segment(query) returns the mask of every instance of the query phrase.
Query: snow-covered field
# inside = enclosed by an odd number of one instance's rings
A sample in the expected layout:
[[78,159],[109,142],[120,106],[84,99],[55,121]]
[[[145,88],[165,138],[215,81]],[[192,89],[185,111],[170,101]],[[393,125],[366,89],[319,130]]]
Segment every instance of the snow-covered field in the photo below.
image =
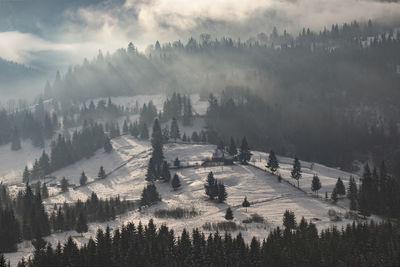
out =
[[[141,221],[146,223],[150,218],[154,218],[154,211],[161,208],[184,207],[189,208],[193,207],[200,212],[200,216],[188,219],[155,219],[156,224],[165,224],[172,228],[178,233],[184,228],[189,229],[198,228],[203,231],[202,226],[206,223],[224,221],[225,211],[229,205],[233,210],[234,221],[243,227],[242,233],[247,241],[253,236],[263,239],[273,227],[282,225],[282,216],[285,210],[289,209],[294,211],[298,220],[303,216],[309,220],[313,220],[319,229],[335,225],[341,226],[351,221],[345,219],[339,222],[331,222],[328,215],[329,208],[345,214],[346,201],[341,200],[338,205],[334,205],[322,198],[318,198],[305,194],[286,182],[278,182],[276,176],[251,166],[236,165],[219,167],[195,167],[177,170],[182,185],[179,190],[173,191],[169,184],[157,182],[157,188],[162,198],[162,202],[147,209],[129,212],[120,216],[114,221],[106,223],[90,223],[89,232],[80,237],[75,231],[55,234],[45,238],[55,246],[58,241],[64,242],[71,234],[78,243],[85,243],[90,236],[94,236],[99,227],[104,228],[108,225],[114,229],[122,224]],[[51,197],[44,202],[49,209],[56,203],[71,202],[80,199],[85,200],[93,192],[103,198],[119,195],[123,198],[134,200],[140,199],[141,192],[146,183],[145,174],[151,151],[150,142],[137,140],[129,136],[122,136],[112,140],[114,151],[108,154],[100,150],[90,159],[80,161],[54,173],[58,180],[63,176],[67,177],[71,183],[77,184],[80,173],[84,170],[91,180],[95,180],[100,165],[104,166],[107,172],[113,171],[106,179],[96,181],[86,186],[70,190],[66,193],[60,194],[58,188],[51,188]],[[215,147],[211,145],[169,144],[165,146],[165,157],[170,162],[177,157],[185,164],[192,165],[212,155]],[[302,162],[303,170],[303,177],[299,186],[310,192],[311,178],[314,173],[318,174],[321,179],[322,187],[321,192],[330,191],[339,176],[343,178],[347,187],[350,174],[314,163],[312,171],[310,163]],[[228,196],[226,203],[221,204],[207,200],[204,191],[204,185],[207,175],[212,170],[215,177],[226,185]],[[33,248],[28,244],[20,244],[18,253],[5,254],[14,266],[22,256],[30,256]],[[293,159],[279,158],[281,167],[279,171],[285,179],[290,180],[290,171]],[[243,220],[249,218],[254,212],[265,218],[265,223],[243,224]],[[255,164],[263,168],[266,164],[267,154],[254,151]],[[245,195],[252,204],[247,211],[241,205]],[[176,170],[172,170],[172,176]]]
[[[202,226],[206,223],[223,222],[226,209],[231,206],[234,214],[234,222],[241,227],[241,232],[248,242],[253,235],[263,240],[274,227],[282,225],[282,216],[286,209],[293,210],[299,220],[303,217],[314,222],[319,229],[336,225],[340,227],[352,221],[344,219],[338,222],[331,221],[327,210],[332,209],[342,214],[346,213],[348,202],[342,198],[336,206],[324,198],[324,193],[332,191],[338,177],[342,178],[347,188],[349,178],[352,174],[358,182],[359,176],[318,164],[301,161],[302,169],[302,178],[300,182],[301,191],[292,185],[297,183],[289,177],[294,159],[283,157],[278,157],[280,165],[278,172],[284,179],[280,183],[276,176],[264,170],[269,155],[263,152],[253,151],[252,165],[243,165],[211,167],[200,167],[202,160],[210,157],[216,148],[212,145],[172,143],[164,146],[164,156],[170,164],[178,157],[183,166],[189,165],[193,167],[170,171],[172,175],[178,173],[182,186],[175,192],[168,183],[157,182],[156,185],[163,201],[147,209],[132,211],[119,216],[116,220],[105,223],[90,223],[88,232],[81,236],[74,231],[53,234],[45,239],[56,247],[57,242],[64,242],[71,235],[78,244],[83,244],[96,234],[97,228],[104,228],[108,225],[113,229],[129,222],[146,222],[153,217],[157,225],[165,224],[174,229],[177,234],[185,228],[189,230],[196,228],[206,232]],[[127,135],[112,139],[114,150],[110,153],[106,153],[101,149],[88,159],[84,159],[74,164],[53,173],[57,178],[49,183],[50,198],[43,201],[50,212],[54,204],[70,203],[80,199],[84,201],[93,192],[102,198],[119,196],[131,200],[138,200],[146,183],[145,175],[151,152],[150,141],[141,141]],[[24,186],[21,182],[22,171],[25,165],[31,166],[34,160],[40,156],[42,149],[35,148],[28,142],[24,142],[22,151],[11,152],[9,145],[0,147],[0,180],[10,185],[10,189],[14,192]],[[212,170],[214,176],[225,184],[228,196],[226,203],[219,203],[208,200],[204,192],[204,185],[207,175]],[[195,208],[201,215],[188,219],[161,219],[154,216],[156,210],[176,207]],[[162,94],[152,96],[120,97],[111,98],[115,104],[133,107],[138,102],[140,106],[152,100],[159,110],[166,97]],[[33,249],[29,241],[19,244],[18,252],[5,254],[14,267],[20,259],[32,255]],[[66,176],[70,184],[79,185],[79,176],[84,170],[89,179],[89,185],[72,189],[62,194],[59,187],[54,185]],[[180,131],[188,136],[194,131],[200,132],[204,127],[204,119],[196,118],[192,127],[183,127],[180,123]],[[192,96],[193,110],[199,114],[205,114],[208,103],[199,101],[198,96]],[[311,181],[314,174],[319,176],[322,186],[319,197],[314,196],[311,191]],[[265,223],[242,223],[255,213],[263,217]],[[104,167],[108,177],[103,180],[96,180],[100,165]],[[246,195],[251,204],[247,210],[240,205]],[[164,123],[162,128],[171,124]],[[121,125],[124,117],[119,120]],[[137,117],[130,117],[133,121]]]

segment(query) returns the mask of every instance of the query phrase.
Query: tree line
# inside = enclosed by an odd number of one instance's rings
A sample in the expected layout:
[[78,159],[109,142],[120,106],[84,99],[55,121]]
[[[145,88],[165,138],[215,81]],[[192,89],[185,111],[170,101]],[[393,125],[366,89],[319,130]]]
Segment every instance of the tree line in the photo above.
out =
[[184,229],[178,238],[173,230],[164,225],[157,227],[151,219],[147,225],[130,223],[112,232],[108,226],[104,231],[99,229],[95,238],[91,238],[87,244],[78,247],[71,237],[63,245],[59,244],[54,248],[49,244],[37,249],[32,257],[26,261],[22,260],[17,266],[123,266],[138,263],[142,266],[290,266],[335,266],[342,265],[351,266],[384,265],[395,266],[399,265],[399,235],[398,226],[389,222],[373,223],[357,223],[349,224],[340,230],[334,227],[323,230],[319,234],[315,224],[302,219],[298,225],[293,212],[287,211],[283,220],[284,228],[277,227],[271,230],[268,236],[262,240],[254,236],[250,243],[246,243],[241,233],[234,236],[228,232],[222,235],[218,232],[207,235],[194,228],[191,234]]

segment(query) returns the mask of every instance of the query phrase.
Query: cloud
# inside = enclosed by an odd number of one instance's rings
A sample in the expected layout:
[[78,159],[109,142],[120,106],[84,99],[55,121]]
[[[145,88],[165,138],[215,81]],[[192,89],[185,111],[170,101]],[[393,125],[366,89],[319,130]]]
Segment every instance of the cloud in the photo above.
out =
[[350,22],[354,20],[363,21],[371,19],[381,22],[400,22],[400,3],[363,0],[250,0],[198,0],[194,1],[180,0],[127,0],[123,2],[106,1],[82,8],[64,10],[61,26],[50,36],[37,37],[29,33],[9,32],[0,33],[0,56],[15,61],[29,64],[35,56],[34,52],[43,51],[53,51],[67,54],[71,65],[80,62],[85,57],[91,57],[97,54],[98,49],[111,52],[121,47],[125,47],[130,40],[142,50],[157,40],[165,42],[179,39],[185,41],[191,36],[197,36],[205,32],[210,33],[214,37],[228,36],[245,39],[261,32],[269,33],[274,25],[282,32],[284,28],[295,34],[303,27],[309,27],[314,30],[319,30],[334,23]]

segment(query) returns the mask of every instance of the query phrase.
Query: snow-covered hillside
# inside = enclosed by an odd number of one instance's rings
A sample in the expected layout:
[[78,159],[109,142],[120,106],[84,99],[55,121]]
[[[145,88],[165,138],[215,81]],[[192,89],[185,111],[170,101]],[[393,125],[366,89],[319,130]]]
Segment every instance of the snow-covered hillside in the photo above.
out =
[[[234,221],[241,227],[243,235],[247,241],[253,236],[264,238],[273,227],[282,226],[282,215],[286,209],[294,210],[298,220],[303,216],[309,220],[313,220],[319,229],[335,225],[341,226],[351,221],[344,219],[339,222],[331,222],[328,215],[328,209],[333,209],[343,214],[346,212],[346,201],[340,200],[338,205],[334,205],[329,201],[306,194],[285,182],[278,182],[277,177],[267,172],[249,165],[244,165],[209,167],[195,166],[203,159],[211,156],[216,146],[208,145],[178,144],[169,144],[164,147],[166,159],[171,163],[177,156],[184,165],[195,165],[193,167],[176,170],[181,180],[182,187],[174,192],[169,184],[160,182],[156,184],[158,190],[162,198],[162,202],[141,211],[136,210],[120,216],[114,221],[105,223],[91,223],[88,233],[81,237],[74,231],[66,233],[52,235],[46,239],[55,245],[59,240],[63,241],[71,234],[78,243],[86,242],[90,236],[95,235],[97,229],[109,225],[114,228],[128,222],[147,222],[150,218],[154,218],[154,213],[157,209],[180,207],[193,208],[200,212],[199,216],[188,219],[163,219],[155,218],[157,224],[166,224],[179,233],[182,229],[202,228],[203,224],[224,221],[225,210],[230,206],[234,214]],[[150,142],[138,140],[130,136],[122,136],[112,140],[114,151],[108,154],[100,150],[92,157],[60,170],[54,173],[58,180],[64,175],[72,183],[78,184],[79,175],[84,170],[87,174],[91,183],[86,186],[71,189],[66,193],[60,193],[59,188],[51,187],[50,191],[53,196],[44,201],[49,210],[55,204],[75,201],[79,199],[84,200],[93,192],[103,198],[119,195],[123,198],[134,200],[140,199],[141,192],[146,183],[145,176],[147,165],[151,152]],[[300,187],[310,192],[311,177],[315,172],[321,179],[322,187],[321,192],[331,191],[338,177],[342,177],[347,187],[348,178],[351,174],[317,164],[302,162],[304,179],[300,180]],[[226,185],[228,196],[226,203],[221,204],[207,200],[204,190],[204,185],[207,175],[211,170],[215,177]],[[284,179],[290,180],[290,171],[293,159],[280,157],[280,172]],[[20,243],[19,252],[5,255],[15,263],[22,255],[27,256],[32,252],[32,247]],[[268,154],[253,151],[256,166],[264,168]],[[246,224],[242,221],[247,219],[255,212],[265,219],[265,223],[254,223]],[[95,180],[100,165],[104,166],[107,172],[111,172],[105,180]],[[251,204],[247,211],[240,205],[246,195]]]

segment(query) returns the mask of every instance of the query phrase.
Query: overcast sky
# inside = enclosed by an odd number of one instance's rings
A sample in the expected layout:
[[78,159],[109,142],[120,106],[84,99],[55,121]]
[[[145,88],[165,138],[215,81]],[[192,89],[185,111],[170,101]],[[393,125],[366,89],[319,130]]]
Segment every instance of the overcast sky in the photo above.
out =
[[[229,36],[235,38],[240,37],[244,40],[261,32],[269,33],[275,24],[281,32],[285,29],[296,34],[303,27],[309,27],[315,30],[320,30],[325,26],[329,27],[333,23],[349,22],[353,20],[364,21],[371,19],[383,22],[397,23],[400,17],[400,3],[381,2],[364,0],[257,0],[153,0],[129,0],[117,3],[104,1],[87,6],[73,9],[67,7],[62,10],[57,26],[47,25],[40,20],[23,22],[34,24],[43,34],[38,34],[34,31],[22,31],[18,25],[9,24],[7,30],[0,33],[0,57],[30,65],[37,63],[39,53],[63,54],[60,65],[75,64],[81,62],[84,57],[91,58],[100,50],[112,52],[121,47],[126,47],[129,41],[133,41],[142,51],[157,40],[164,42],[180,39],[185,43],[189,36],[197,36],[202,33],[210,33],[213,37]],[[46,34],[46,27],[54,27]]]

